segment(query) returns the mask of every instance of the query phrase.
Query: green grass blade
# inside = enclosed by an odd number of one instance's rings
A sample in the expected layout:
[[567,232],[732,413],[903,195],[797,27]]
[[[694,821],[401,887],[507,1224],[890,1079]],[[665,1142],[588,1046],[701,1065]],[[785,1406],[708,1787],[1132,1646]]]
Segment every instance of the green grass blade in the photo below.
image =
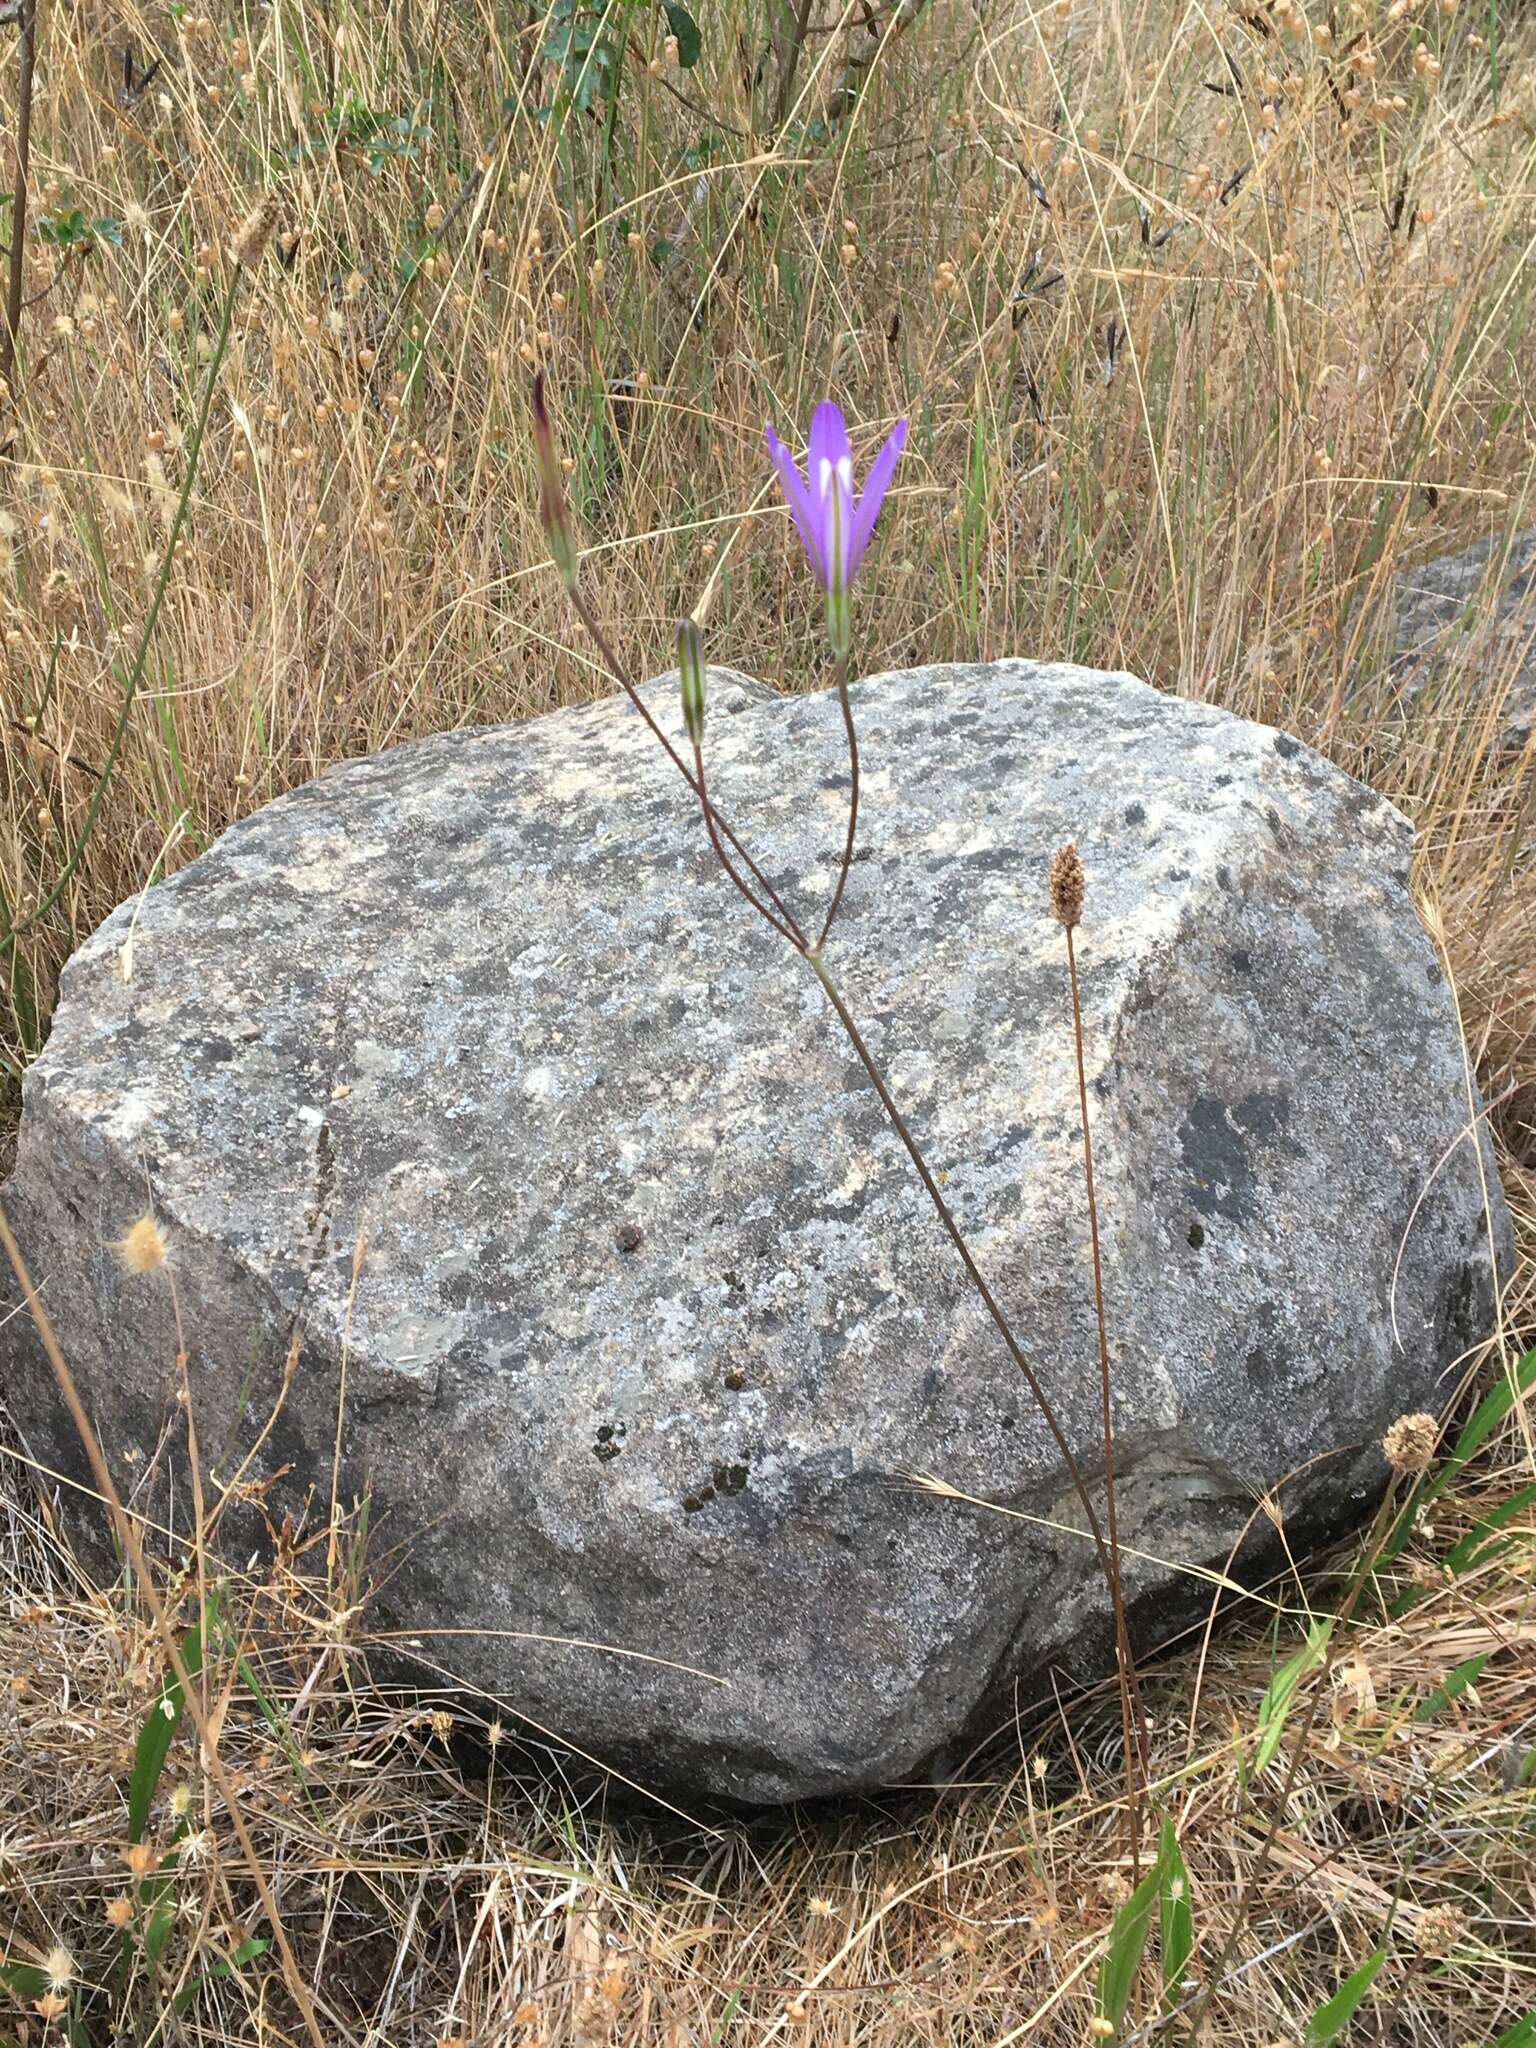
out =
[[1378,1949],[1350,1975],[1328,2001],[1317,2010],[1309,2024],[1304,2039],[1304,2048],[1329,2048],[1341,2039],[1387,1957],[1385,1949]]
[[172,2002],[176,2013],[180,2017],[209,1983],[226,1977],[267,1951],[269,1944],[265,1938],[249,1937],[238,1946],[229,1957],[221,1961],[184,1986]]
[[1160,1941],[1165,2009],[1171,2010],[1179,2003],[1194,1944],[1188,1873],[1171,1820],[1165,1820],[1161,1831],[1158,1856]]
[[1313,1623],[1305,1646],[1275,1672],[1259,1709],[1258,1724],[1260,1735],[1254,1766],[1256,1771],[1262,1770],[1272,1761],[1282,1739],[1287,1716],[1300,1681],[1323,1658],[1332,1632],[1333,1622],[1331,1618]]
[[1453,1669],[1419,1706],[1415,1714],[1415,1720],[1421,1723],[1433,1719],[1474,1683],[1491,1657],[1491,1651],[1472,1656]]
[[1427,1490],[1425,1498],[1432,1500],[1455,1478],[1527,1392],[1536,1384],[1536,1348],[1533,1348],[1503,1377],[1486,1394],[1461,1432],[1450,1455]]
[[[182,1685],[172,1672],[168,1674],[159,1697],[151,1706],[139,1731],[129,1787],[129,1839],[134,1843],[141,1841],[172,1741],[185,1705]],[[189,1677],[195,1677],[201,1669],[203,1650],[203,1624],[201,1620],[189,1630],[181,1646],[181,1657]]]
[[1117,2038],[1130,2002],[1162,1880],[1160,1868],[1155,1866],[1137,1887],[1115,1918],[1100,1968],[1097,1999],[1098,2017],[1109,2022],[1115,2031],[1108,2039]]
[[1536,2048],[1536,2009],[1534,2009],[1499,2037],[1493,2048]]
[[[1410,1492],[1380,1553],[1378,1564],[1390,1563],[1403,1549],[1422,1509],[1432,1502],[1467,1464],[1511,1410],[1536,1383],[1536,1348],[1522,1356],[1511,1372],[1500,1379],[1483,1398],[1460,1433],[1450,1455],[1433,1477],[1425,1476]],[[1414,1590],[1393,1611],[1412,1605],[1424,1595]]]
[[1488,1545],[1487,1539],[1505,1527],[1528,1507],[1536,1503],[1536,1482],[1522,1488],[1500,1507],[1479,1521],[1446,1555],[1446,1567],[1456,1576],[1460,1576],[1491,1559],[1516,1539],[1506,1539],[1504,1544]]

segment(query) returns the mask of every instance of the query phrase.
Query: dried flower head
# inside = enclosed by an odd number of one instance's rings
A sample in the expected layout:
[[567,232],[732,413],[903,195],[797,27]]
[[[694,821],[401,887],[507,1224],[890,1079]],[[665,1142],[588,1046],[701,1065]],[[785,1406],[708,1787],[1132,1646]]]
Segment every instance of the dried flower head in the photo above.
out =
[[75,1973],[75,1963],[72,1954],[61,1945],[54,1945],[44,1958],[43,1969],[50,1990],[55,1993],[64,1992],[73,1980]]
[[129,1274],[145,1275],[166,1263],[167,1249],[163,1236],[153,1214],[147,1213],[134,1223],[114,1248],[120,1263]]
[[1439,1426],[1434,1416],[1421,1412],[1402,1415],[1387,1430],[1382,1443],[1383,1452],[1390,1467],[1398,1474],[1415,1474],[1425,1471],[1432,1461],[1438,1444]]
[[1421,1953],[1430,1959],[1442,1959],[1450,1954],[1468,1933],[1468,1922],[1464,1913],[1452,1904],[1444,1903],[1427,1909],[1421,1914],[1414,1932],[1415,1944]]
[[1080,923],[1085,893],[1085,873],[1074,843],[1068,842],[1055,856],[1050,870],[1049,889],[1052,913],[1065,928],[1072,929]]
[[115,1929],[121,1930],[129,1925],[133,1919],[134,1909],[132,1901],[127,1895],[118,1895],[109,1901],[105,1909],[105,1917],[109,1925]]
[[269,195],[258,203],[246,218],[239,231],[232,248],[233,259],[243,270],[254,270],[259,262],[274,229],[279,208],[277,197]]

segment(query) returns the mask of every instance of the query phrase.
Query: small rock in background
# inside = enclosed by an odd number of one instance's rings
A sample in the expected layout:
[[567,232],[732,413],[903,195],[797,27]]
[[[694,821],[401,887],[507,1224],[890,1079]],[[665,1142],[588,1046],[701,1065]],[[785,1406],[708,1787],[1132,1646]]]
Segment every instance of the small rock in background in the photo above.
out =
[[1501,756],[1519,755],[1529,742],[1536,719],[1536,530],[1511,539],[1501,532],[1455,554],[1398,574],[1394,588],[1395,613],[1391,643],[1391,672],[1418,710],[1433,711],[1441,699],[1458,722],[1474,715],[1491,690],[1504,694],[1496,747]]
[[[342,766],[242,821],[180,874],[118,911],[70,962],[50,1043],[27,1077],[20,1157],[4,1198],[115,1468],[146,1511],[185,1523],[184,1423],[173,1401],[177,1290],[210,1499],[237,1475],[270,1517],[324,1525],[340,1412],[343,1510],[368,1491],[377,1626],[417,1637],[423,1656],[599,1759],[675,1794],[751,1802],[849,1791],[939,1770],[1029,1698],[1113,1666],[1104,1592],[1062,1462],[812,977],[721,878],[689,795],[627,702],[611,699],[507,728],[456,732]],[[1447,1397],[1490,1319],[1491,1257],[1509,1232],[1485,1140],[1454,1145],[1475,1114],[1449,992],[1409,895],[1410,827],[1392,807],[1287,736],[1112,674],[1010,661],[877,676],[854,686],[865,770],[859,854],[829,957],[1089,1475],[1100,1473],[1098,1374],[1063,938],[1046,905],[1051,857],[1075,837],[1088,875],[1080,954],[1115,1385],[1125,1573],[1143,1643],[1206,1609],[1210,1587],[1186,1567],[1264,1569],[1277,1541],[1259,1499],[1277,1488],[1291,1552],[1358,1519],[1381,1490],[1385,1427]],[[777,887],[802,906],[826,902],[846,821],[847,755],[834,698],[753,699],[740,680],[708,733],[712,790]],[[74,1476],[85,1470],[27,1318],[0,1309],[0,1370],[38,1457]],[[150,1195],[169,1244],[169,1269],[134,1275],[112,1253]],[[914,1468],[1010,1513],[913,1489]],[[243,1563],[259,1520],[229,1519],[230,1554]],[[678,736],[676,692],[658,685],[650,701]]]

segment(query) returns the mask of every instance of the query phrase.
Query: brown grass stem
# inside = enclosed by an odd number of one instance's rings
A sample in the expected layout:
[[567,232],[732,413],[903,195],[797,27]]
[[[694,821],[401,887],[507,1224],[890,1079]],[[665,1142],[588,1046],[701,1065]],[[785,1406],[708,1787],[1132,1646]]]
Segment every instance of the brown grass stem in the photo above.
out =
[[21,0],[16,98],[16,126],[13,153],[13,190],[11,196],[10,241],[3,330],[0,334],[0,385],[9,397],[14,382],[15,364],[24,302],[26,238],[38,14],[42,0]]
[[888,1119],[907,1152],[942,1225],[955,1248],[972,1285],[1026,1383],[1059,1452],[1084,1513],[1107,1588],[1113,1598],[1115,1579],[1100,1520],[1079,1464],[1043,1386],[1018,1341],[1003,1310],[985,1278],[923,1154],[820,953],[811,952],[805,955],[878,1097]]
[[1082,1132],[1084,1190],[1090,1237],[1094,1299],[1099,1352],[1108,1559],[1118,1661],[1128,1825],[1133,1881],[1139,1879],[1142,1824],[1139,1778],[1146,1778],[1149,1762],[1138,1675],[1129,1636],[1122,1581],[1116,1496],[1111,1374],[1087,1089],[1081,1002],[1074,941],[1074,925],[1065,925],[1076,1071]]
[[835,681],[847,739],[850,771],[850,792],[847,828],[834,892],[814,949],[818,954],[824,946],[840,909],[855,850],[860,790],[860,762],[856,728],[848,688],[850,656],[845,652],[838,660]]
[[197,476],[214,391],[229,342],[235,306],[243,273],[239,265],[232,265],[214,345],[209,358],[196,422],[186,450],[183,481],[163,545],[155,585],[122,690],[117,719],[75,843],[51,887],[29,914],[0,934],[0,955],[14,947],[16,940],[38,926],[64,894],[81,865],[98,822],[144,678],[148,658],[177,557],[177,547]]
[[1201,2048],[1203,2021],[1233,1957],[1257,1895],[1259,1883],[1285,1827],[1304,1756],[1322,1704],[1328,1698],[1332,1674],[1349,1623],[1374,1570],[1381,1541],[1392,1521],[1398,1485],[1391,1480],[1368,1533],[1362,1556],[1339,1607],[1335,1609],[1309,1701],[1299,1721],[1269,1825],[1249,1867],[1220,1950],[1201,1993],[1182,2020],[1187,2029],[1188,2048]]
[[[567,596],[613,679],[617,682],[695,795],[705,802],[700,782],[643,700],[635,680],[620,661],[597,616],[578,588],[567,584]],[[711,803],[705,810],[755,879],[776,915],[773,921],[802,952],[808,943],[792,913],[722,814]]]

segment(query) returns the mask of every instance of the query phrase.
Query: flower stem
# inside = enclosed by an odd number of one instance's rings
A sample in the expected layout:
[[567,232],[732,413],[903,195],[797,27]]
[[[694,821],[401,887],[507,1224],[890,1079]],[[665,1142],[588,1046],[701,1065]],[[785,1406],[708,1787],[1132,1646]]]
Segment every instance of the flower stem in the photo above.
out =
[[1140,1877],[1141,1811],[1138,1776],[1148,1776],[1149,1756],[1137,1674],[1130,1644],[1121,1576],[1115,1480],[1110,1364],[1087,1092],[1081,1003],[1072,924],[1065,926],[1075,1054],[1083,1143],[1084,1177],[1091,1246],[1094,1298],[1099,1347],[1106,1512],[1110,1584],[1120,1675],[1120,1696],[1133,1886]]
[[[688,765],[644,702],[632,677],[625,670],[590,605],[574,583],[566,584],[568,600],[595,645],[610,675],[622,688],[681,775],[704,804],[705,796],[700,779]],[[802,930],[758,864],[719,811],[706,803],[706,820],[712,819],[748,869],[777,915],[771,919],[798,951],[804,952],[809,944]]]
[[767,923],[799,951],[804,951],[803,941],[754,892],[738,871],[724,849],[719,835],[717,816],[708,794],[701,743],[694,742],[694,779],[711,844],[721,867],[747,901]]
[[819,954],[825,943],[840,908],[854,854],[860,790],[860,763],[856,731],[848,689],[850,657],[846,651],[838,660],[835,678],[848,744],[850,768],[850,795],[848,824],[839,873],[832,900],[813,951]]
[[976,1292],[1023,1377],[1057,1447],[1084,1513],[1106,1584],[1113,1599],[1116,1579],[1100,1522],[1081,1469],[1040,1380],[1025,1355],[975,1259],[921,1151],[820,953],[812,950],[805,955],[863,1067],[896,1134],[900,1138]]

